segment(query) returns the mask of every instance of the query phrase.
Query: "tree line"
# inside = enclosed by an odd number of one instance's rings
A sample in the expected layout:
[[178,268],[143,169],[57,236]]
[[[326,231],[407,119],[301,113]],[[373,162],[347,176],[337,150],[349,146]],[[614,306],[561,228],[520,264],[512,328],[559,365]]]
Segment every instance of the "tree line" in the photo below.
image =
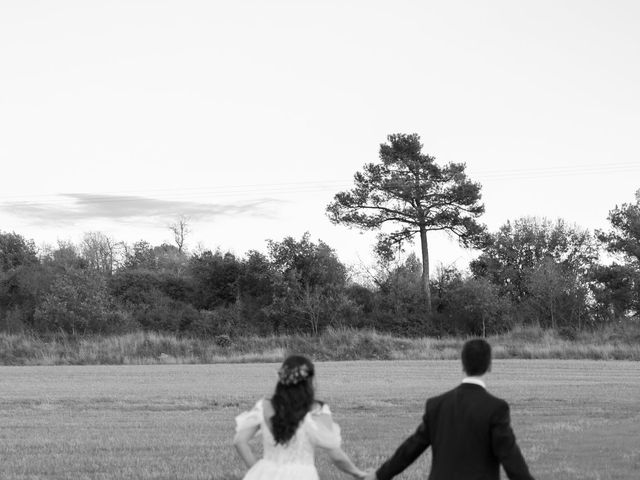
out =
[[[638,315],[640,311],[640,190],[634,202],[614,207],[609,214],[610,229],[593,233],[565,221],[526,217],[509,221],[492,233],[478,221],[485,208],[480,202],[481,186],[466,177],[464,164],[437,165],[433,157],[423,154],[418,135],[390,135],[387,143],[380,146],[380,163],[368,164],[354,176],[354,189],[338,193],[326,209],[332,222],[379,231],[375,264],[356,277],[329,245],[308,235],[267,241],[265,253],[254,249],[241,256],[218,250],[189,252],[184,246],[189,227],[184,217],[170,227],[176,244],[152,245],[143,240],[127,245],[99,232],[88,232],[79,245],[61,241],[56,247],[36,248],[34,242],[14,232],[0,232],[0,331],[14,332],[81,334],[105,334],[144,330],[203,336],[299,333],[317,334],[328,327],[371,328],[400,335],[494,334],[508,330],[515,325],[532,325],[559,330],[566,335]],[[480,253],[465,270],[441,265],[430,278],[427,231],[446,230],[457,236],[464,245],[475,247]],[[403,248],[414,235],[420,238],[421,257],[404,253]]]

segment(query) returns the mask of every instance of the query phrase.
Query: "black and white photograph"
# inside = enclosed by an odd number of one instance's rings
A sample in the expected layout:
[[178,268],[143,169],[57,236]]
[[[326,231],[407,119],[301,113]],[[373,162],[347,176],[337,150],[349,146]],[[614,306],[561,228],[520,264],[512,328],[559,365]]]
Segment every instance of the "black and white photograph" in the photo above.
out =
[[579,480],[632,480],[640,478],[640,4],[635,0],[234,0],[0,0],[0,480]]

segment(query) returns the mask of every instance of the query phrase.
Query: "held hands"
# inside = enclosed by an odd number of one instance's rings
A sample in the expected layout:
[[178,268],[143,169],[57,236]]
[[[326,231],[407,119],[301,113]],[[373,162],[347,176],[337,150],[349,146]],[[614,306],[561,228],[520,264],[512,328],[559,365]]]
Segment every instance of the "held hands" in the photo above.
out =
[[366,472],[362,472],[363,474],[363,476],[359,477],[355,477],[358,478],[361,480],[377,480],[377,478],[375,470],[371,469]]

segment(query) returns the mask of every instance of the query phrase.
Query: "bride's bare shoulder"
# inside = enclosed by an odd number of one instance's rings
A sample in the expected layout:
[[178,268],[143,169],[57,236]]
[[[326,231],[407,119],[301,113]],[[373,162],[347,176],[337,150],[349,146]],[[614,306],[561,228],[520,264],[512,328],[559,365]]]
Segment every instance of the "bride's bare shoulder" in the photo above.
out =
[[275,412],[272,404],[270,399],[268,398],[263,398],[262,402],[263,410],[265,417],[268,418],[272,416]]
[[322,415],[326,415],[331,416],[331,412],[327,404],[321,401],[315,401],[310,410],[312,415],[317,416]]

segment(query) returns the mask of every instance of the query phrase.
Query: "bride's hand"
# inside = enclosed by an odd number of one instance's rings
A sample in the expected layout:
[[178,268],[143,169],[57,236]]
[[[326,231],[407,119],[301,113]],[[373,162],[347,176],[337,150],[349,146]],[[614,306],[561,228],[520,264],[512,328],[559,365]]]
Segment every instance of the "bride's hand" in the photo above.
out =
[[359,469],[356,469],[356,471],[352,473],[351,474],[352,477],[359,480],[364,480],[367,473]]
[[373,470],[363,471],[361,470],[353,476],[356,478],[360,480],[377,480],[376,476],[375,475],[375,471]]

